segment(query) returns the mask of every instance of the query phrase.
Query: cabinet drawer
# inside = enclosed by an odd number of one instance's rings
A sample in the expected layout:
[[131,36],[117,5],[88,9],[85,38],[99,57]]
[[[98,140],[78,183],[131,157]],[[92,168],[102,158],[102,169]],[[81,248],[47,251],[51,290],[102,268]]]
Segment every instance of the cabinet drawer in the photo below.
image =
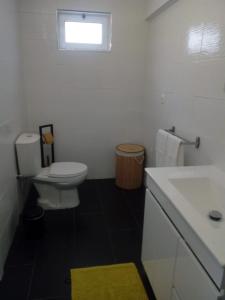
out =
[[174,284],[176,290],[182,300],[214,300],[219,299],[220,295],[219,291],[217,289],[201,265],[193,254],[183,240],[180,240],[179,243],[177,256],[175,269]]

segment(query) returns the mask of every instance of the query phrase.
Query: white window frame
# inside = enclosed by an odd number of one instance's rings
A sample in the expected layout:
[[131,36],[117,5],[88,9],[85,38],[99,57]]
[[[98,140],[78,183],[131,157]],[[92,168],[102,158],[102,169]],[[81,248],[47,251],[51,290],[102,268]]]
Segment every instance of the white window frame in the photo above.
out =
[[[67,10],[63,10],[59,9],[61,10],[57,10],[57,14],[58,36],[58,48],[61,50],[66,50],[89,51],[99,51],[106,52],[111,51],[112,24],[112,17],[111,13],[105,12],[95,12],[85,11]],[[98,23],[102,24],[102,44],[70,43],[65,42],[65,22],[76,22],[94,23]],[[83,17],[85,14],[85,20]]]

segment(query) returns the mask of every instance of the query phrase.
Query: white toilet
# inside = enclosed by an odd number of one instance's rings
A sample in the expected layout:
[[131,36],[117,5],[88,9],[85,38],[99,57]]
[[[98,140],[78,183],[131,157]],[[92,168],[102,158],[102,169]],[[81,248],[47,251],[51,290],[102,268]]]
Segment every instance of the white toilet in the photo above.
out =
[[16,142],[16,149],[19,172],[21,176],[31,177],[37,189],[40,196],[38,200],[40,206],[46,210],[53,209],[59,209],[72,208],[78,206],[80,201],[78,195],[77,186],[83,182],[87,176],[88,170],[87,166],[85,164],[73,162],[60,162],[54,163],[49,167],[41,168],[40,135],[36,134],[24,133],[19,136]]

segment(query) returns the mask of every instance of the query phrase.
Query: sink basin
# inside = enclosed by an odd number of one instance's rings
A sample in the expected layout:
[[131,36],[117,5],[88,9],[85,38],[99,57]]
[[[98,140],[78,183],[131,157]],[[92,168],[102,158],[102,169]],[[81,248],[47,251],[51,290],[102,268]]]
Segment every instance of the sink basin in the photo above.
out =
[[217,183],[209,177],[199,177],[195,178],[169,178],[169,181],[196,210],[202,215],[208,218],[210,211],[217,211],[221,213],[225,218],[225,188]]
[[[147,188],[149,189],[185,240],[217,284],[217,286],[224,286],[225,282],[225,214],[225,172],[215,166],[192,166],[188,167],[150,168],[146,169],[147,177]],[[210,211],[217,211],[222,214],[222,219],[217,222],[209,218]]]

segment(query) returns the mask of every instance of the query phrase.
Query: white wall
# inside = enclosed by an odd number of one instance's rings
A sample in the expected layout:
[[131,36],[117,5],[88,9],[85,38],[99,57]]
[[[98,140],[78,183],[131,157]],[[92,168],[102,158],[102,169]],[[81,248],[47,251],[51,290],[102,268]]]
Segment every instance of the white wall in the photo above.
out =
[[152,14],[157,15],[162,9],[167,7],[174,2],[178,0],[148,0],[147,3],[147,13],[146,17],[152,16]]
[[[173,124],[181,135],[192,140],[197,135],[201,137],[201,148],[197,151],[191,147],[186,147],[186,164],[205,164],[214,163],[225,168],[225,0],[187,0],[180,0],[148,23],[148,60],[147,92],[146,101],[144,106],[145,120],[145,140],[148,150],[149,165],[154,163],[152,152],[156,131],[160,128],[170,128]],[[161,94],[165,94],[165,102],[161,98]]]
[[14,142],[17,136],[22,130],[25,118],[24,116],[25,110],[22,96],[21,83],[20,63],[19,38],[18,27],[19,29],[18,14],[18,1],[14,0],[2,0],[0,3],[0,85],[0,278],[2,277],[3,265],[15,228],[17,221],[19,207],[20,205],[18,197],[16,175],[14,148]]
[[[21,0],[22,35],[23,39],[24,74],[25,90],[28,107],[29,130],[37,131],[39,124],[54,123],[56,136],[56,160],[61,161],[80,161],[86,163],[89,168],[89,178],[105,178],[114,176],[114,147],[118,144],[124,142],[142,142],[142,113],[144,94],[146,39],[147,24],[144,20],[146,12],[145,0],[128,0],[124,1],[116,0],[57,0]],[[61,51],[57,50],[56,21],[56,8],[67,9],[103,11],[112,12],[113,26],[112,52],[108,53]]]

